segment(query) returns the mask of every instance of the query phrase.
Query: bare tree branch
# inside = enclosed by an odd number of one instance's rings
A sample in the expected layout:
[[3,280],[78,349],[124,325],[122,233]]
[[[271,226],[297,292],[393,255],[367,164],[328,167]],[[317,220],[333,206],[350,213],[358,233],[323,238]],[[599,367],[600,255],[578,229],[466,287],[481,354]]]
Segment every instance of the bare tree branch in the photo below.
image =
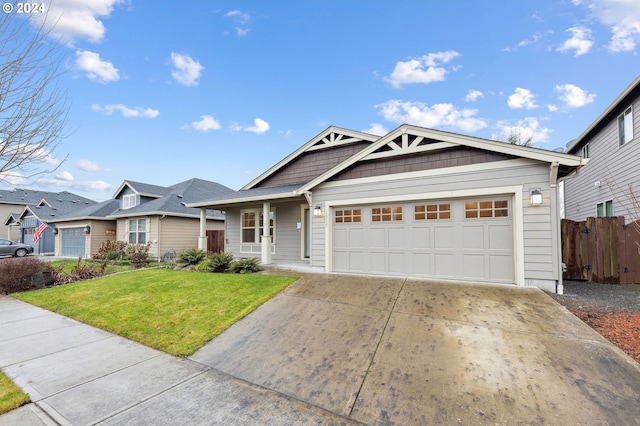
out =
[[33,29],[28,18],[24,19],[18,15],[5,13],[0,16],[0,182],[12,176],[27,178],[57,169],[62,161],[57,160],[52,156],[60,141],[65,135],[68,107],[66,92],[56,84],[61,72],[62,56],[59,52],[59,45],[49,38],[50,30],[46,30],[43,24]]

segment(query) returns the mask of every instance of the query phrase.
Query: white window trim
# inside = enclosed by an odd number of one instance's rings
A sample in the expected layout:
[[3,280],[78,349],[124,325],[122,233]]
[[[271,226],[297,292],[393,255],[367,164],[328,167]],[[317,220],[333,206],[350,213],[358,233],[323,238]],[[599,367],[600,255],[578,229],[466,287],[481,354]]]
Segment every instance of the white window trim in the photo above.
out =
[[[612,198],[601,202],[596,203],[596,208],[595,217],[613,217],[615,216],[615,205]],[[609,201],[611,204],[612,210],[612,214],[613,215],[609,216],[607,214],[606,206]],[[598,216],[598,208],[601,204],[602,205],[603,211],[603,216]]]
[[122,196],[122,209],[124,210],[132,208],[136,206],[137,204],[137,195],[135,194],[127,194]]
[[[263,212],[262,208],[257,208],[253,209],[240,209],[240,233],[239,237],[240,253],[243,253],[259,255],[261,252],[261,239],[260,230],[262,227],[262,221],[260,217]],[[244,213],[251,213],[255,213],[256,220],[254,228],[256,237],[254,243],[244,243],[242,240],[243,236],[242,230],[243,232],[242,219]],[[275,254],[276,240],[276,219],[277,217],[276,210],[273,206],[270,211],[273,215],[273,231],[271,235],[271,254]]]
[[[129,244],[145,244],[149,242],[150,232],[150,217],[134,217],[132,218],[127,218],[125,222],[125,241]],[[140,219],[145,220],[145,232],[144,230],[145,238],[145,243],[130,243],[130,220],[136,220],[136,228],[138,224],[138,220],[142,220]],[[136,231],[136,234],[140,234],[142,231]],[[137,242],[140,238],[136,238]]]
[[619,116],[617,121],[618,129],[619,145],[623,146],[627,144],[633,140],[634,136],[633,109],[633,105],[631,105]]

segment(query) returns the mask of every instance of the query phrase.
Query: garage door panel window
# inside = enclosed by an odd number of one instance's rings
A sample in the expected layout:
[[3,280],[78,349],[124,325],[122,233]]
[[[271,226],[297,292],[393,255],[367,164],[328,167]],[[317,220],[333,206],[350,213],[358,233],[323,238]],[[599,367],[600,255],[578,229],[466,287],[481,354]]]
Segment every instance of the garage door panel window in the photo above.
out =
[[509,217],[509,211],[508,200],[490,200],[486,201],[475,201],[465,202],[465,219],[475,219],[482,218],[480,219]]
[[372,208],[371,213],[371,218],[372,222],[383,222],[398,221],[402,221],[403,217],[403,209],[399,206],[394,207],[388,207]]
[[451,219],[451,205],[448,203],[444,204],[434,204],[414,205],[414,220],[418,221],[427,220],[442,220]]
[[345,210],[335,210],[335,223],[360,223],[362,216],[361,209],[349,209]]

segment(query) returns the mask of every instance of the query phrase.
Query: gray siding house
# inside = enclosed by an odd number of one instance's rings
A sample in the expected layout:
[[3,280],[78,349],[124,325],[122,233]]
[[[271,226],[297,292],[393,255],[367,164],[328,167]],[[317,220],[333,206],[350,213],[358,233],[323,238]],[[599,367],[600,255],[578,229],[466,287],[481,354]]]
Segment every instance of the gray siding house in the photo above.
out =
[[577,156],[520,146],[408,125],[403,125],[381,137],[331,126],[235,193],[187,204],[193,208],[226,210],[225,249],[238,257],[260,257],[263,263],[285,266],[301,265],[325,272],[402,276],[441,280],[529,285],[553,291],[561,284],[560,247],[557,183],[587,161]]
[[65,257],[92,257],[98,250],[103,242],[110,240],[119,240],[134,244],[150,244],[149,254],[154,258],[160,258],[170,250],[178,252],[188,248],[198,248],[200,232],[224,229],[224,216],[220,211],[206,210],[201,218],[201,210],[187,207],[186,203],[201,199],[208,194],[222,194],[236,193],[232,189],[214,182],[194,178],[167,187],[132,181],[124,181],[110,199],[56,219],[55,223],[57,235],[54,254]]
[[[564,183],[564,217],[576,221],[583,221],[588,217],[625,216],[627,222],[640,219],[640,180],[640,74],[605,110],[580,136],[567,145],[567,152],[587,158],[589,162]],[[634,206],[632,193],[637,198]]]

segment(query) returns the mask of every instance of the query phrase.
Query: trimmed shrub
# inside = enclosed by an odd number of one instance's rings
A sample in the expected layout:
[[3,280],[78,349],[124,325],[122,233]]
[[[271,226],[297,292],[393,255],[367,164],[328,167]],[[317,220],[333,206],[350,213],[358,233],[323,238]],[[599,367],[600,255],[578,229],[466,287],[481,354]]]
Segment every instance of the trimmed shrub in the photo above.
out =
[[228,271],[234,259],[233,254],[226,252],[222,252],[213,254],[208,256],[209,264],[209,272],[222,273]]
[[97,253],[92,256],[94,259],[107,260],[120,260],[126,257],[125,251],[127,247],[128,243],[124,241],[112,240],[108,240],[103,242],[97,252]]
[[127,257],[130,262],[131,266],[135,268],[141,268],[146,267],[150,263],[150,259],[149,254],[150,242],[145,244],[134,244],[128,245],[125,252]]
[[0,294],[9,294],[15,292],[22,292],[36,288],[33,282],[32,277],[38,274],[45,273],[52,273],[53,271],[49,264],[34,257],[24,257],[22,258],[12,258],[0,260],[0,287]]
[[257,272],[261,270],[260,259],[256,258],[241,258],[243,259],[238,259],[232,262],[229,268],[228,272],[244,274]]
[[179,266],[183,267],[192,266],[190,265],[196,266],[202,261],[206,259],[207,255],[206,251],[192,248],[193,249],[187,249],[179,253],[177,262]]

